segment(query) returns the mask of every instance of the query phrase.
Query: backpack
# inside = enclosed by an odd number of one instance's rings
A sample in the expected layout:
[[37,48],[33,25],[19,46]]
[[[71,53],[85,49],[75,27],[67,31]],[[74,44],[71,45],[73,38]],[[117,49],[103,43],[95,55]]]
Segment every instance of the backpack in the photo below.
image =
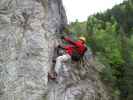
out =
[[75,50],[74,50],[71,56],[72,61],[79,61],[81,59],[81,55]]
[[73,52],[71,56],[72,61],[79,61],[83,58],[85,51],[86,53],[87,48],[86,47],[82,55],[78,53],[76,46],[73,50]]

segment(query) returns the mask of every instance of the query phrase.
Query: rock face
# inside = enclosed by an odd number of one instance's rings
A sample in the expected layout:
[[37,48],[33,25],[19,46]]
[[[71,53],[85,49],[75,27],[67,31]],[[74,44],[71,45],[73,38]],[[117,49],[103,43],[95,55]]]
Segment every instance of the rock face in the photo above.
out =
[[54,33],[60,31],[61,27],[65,25],[67,21],[66,18],[63,6],[61,0],[48,0],[50,1],[44,0],[0,0],[0,100],[43,100],[43,96],[41,96],[45,93],[47,81],[47,72],[51,65],[52,57],[53,47],[52,42],[54,42]]
[[[56,46],[55,44],[57,41],[56,34],[60,32],[65,25],[66,25],[67,21],[64,9],[62,5],[62,0],[0,0],[0,100],[108,100],[107,95],[104,91],[103,85],[97,77],[98,76],[93,69],[92,69],[87,65],[86,69],[83,68],[83,70],[88,70],[83,73],[79,71],[78,67],[74,67],[71,70],[71,80],[68,80],[64,83],[58,84],[54,82],[48,82],[47,73],[52,65],[52,59],[54,47]],[[80,75],[80,73],[84,74],[85,76]],[[83,65],[80,65],[81,69]],[[80,77],[86,77],[83,79]]]

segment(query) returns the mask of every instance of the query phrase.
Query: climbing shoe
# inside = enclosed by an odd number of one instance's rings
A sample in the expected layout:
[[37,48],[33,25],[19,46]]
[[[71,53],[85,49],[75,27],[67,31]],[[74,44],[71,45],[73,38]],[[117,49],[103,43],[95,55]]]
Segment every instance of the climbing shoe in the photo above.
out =
[[56,80],[57,76],[56,72],[52,73],[53,74],[49,73],[48,74],[48,79],[51,80]]
[[51,61],[54,63],[56,63],[56,60],[54,59]]

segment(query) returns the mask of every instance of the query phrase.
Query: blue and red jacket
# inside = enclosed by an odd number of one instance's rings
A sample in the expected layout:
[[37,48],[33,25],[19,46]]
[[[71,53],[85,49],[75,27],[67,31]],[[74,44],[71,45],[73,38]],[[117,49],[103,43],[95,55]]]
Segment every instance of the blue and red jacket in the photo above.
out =
[[65,38],[63,39],[71,45],[69,45],[62,47],[66,50],[66,54],[67,53],[71,56],[72,55],[74,50],[76,49],[77,51],[80,55],[84,55],[84,53],[87,49],[85,45],[82,41],[78,40],[80,41],[74,41],[76,42],[73,41],[69,38]]

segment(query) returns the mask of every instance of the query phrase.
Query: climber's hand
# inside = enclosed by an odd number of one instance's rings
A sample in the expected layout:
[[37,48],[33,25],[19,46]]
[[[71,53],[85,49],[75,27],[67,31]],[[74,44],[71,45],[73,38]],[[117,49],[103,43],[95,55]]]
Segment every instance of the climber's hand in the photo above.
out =
[[64,39],[66,37],[62,36],[61,35],[61,39]]
[[56,46],[59,48],[62,48],[62,46],[60,45]]
[[60,45],[58,45],[57,48],[60,49],[64,49],[64,47]]

